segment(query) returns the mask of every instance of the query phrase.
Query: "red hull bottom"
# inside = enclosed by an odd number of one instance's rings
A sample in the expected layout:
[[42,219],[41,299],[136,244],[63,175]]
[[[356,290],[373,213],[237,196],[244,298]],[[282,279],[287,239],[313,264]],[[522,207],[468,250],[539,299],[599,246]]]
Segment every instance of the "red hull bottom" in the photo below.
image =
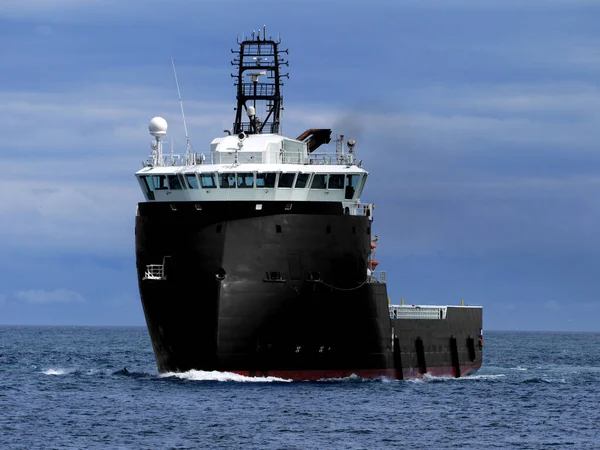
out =
[[[386,378],[391,379],[401,379],[399,372],[395,369],[361,369],[351,370],[278,370],[257,372],[251,371],[230,371],[243,376],[256,377],[273,377],[297,381],[313,381],[325,379],[338,379],[350,377],[354,375],[365,379]],[[457,377],[454,367],[448,366],[443,367],[427,367],[427,374],[421,374],[418,368],[403,368],[402,378],[407,379],[423,378],[424,376],[443,377]],[[480,366],[461,366],[459,378],[473,374],[478,370]]]

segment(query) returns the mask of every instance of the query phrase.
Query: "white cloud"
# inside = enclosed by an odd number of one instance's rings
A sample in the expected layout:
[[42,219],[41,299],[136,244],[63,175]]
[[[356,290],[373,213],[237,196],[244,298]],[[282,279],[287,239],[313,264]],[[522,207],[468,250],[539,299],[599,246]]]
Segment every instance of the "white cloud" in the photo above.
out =
[[567,81],[551,83],[499,83],[457,84],[449,86],[438,85],[413,88],[406,92],[402,91],[396,95],[406,98],[411,107],[421,111],[425,110],[446,112],[453,111],[484,113],[489,115],[525,113],[546,113],[550,112],[569,115],[574,114],[596,117],[599,113],[600,107],[600,90],[595,84],[580,82]]
[[[117,23],[126,19],[134,18],[137,23],[150,21],[163,24],[169,21],[180,23],[197,23],[215,8],[222,9],[224,4],[245,5],[241,0],[204,0],[192,2],[185,0],[172,0],[167,4],[162,0],[130,0],[125,2],[117,0],[2,0],[2,7],[0,11],[0,17],[16,20],[43,20],[50,23],[87,23],[92,22],[96,24],[108,22]],[[215,25],[205,19],[205,27]],[[279,3],[274,1],[275,6]]]
[[136,182],[131,175],[131,183],[105,183],[38,180],[32,181],[0,181],[0,189],[11,194],[1,205],[0,214],[2,221],[0,226],[1,240],[5,247],[27,248],[40,251],[52,249],[64,252],[96,252],[104,254],[108,252],[128,253],[133,251],[133,228],[136,204],[142,197]]
[[[91,85],[83,87],[79,90],[48,93],[22,92],[0,92],[0,123],[12,131],[4,135],[3,147],[22,154],[52,156],[52,152],[72,152],[74,156],[88,156],[90,151],[100,152],[96,155],[135,154],[136,150],[147,146],[150,141],[147,128],[150,118],[156,115],[164,116],[169,122],[169,136],[174,136],[175,144],[181,147],[185,142],[182,121],[178,103],[173,95],[147,88],[130,89],[122,86]],[[193,129],[190,133],[192,138],[201,136],[206,132],[213,131],[209,136],[222,132],[223,128],[232,121],[232,104],[223,103],[187,101],[185,105],[187,122]]]
[[65,289],[57,289],[52,291],[40,290],[30,290],[15,292],[14,297],[19,300],[27,303],[36,304],[61,303],[82,303],[86,300],[77,292]]
[[[108,14],[109,10],[116,14],[126,13],[147,16],[156,15],[156,9],[164,6],[164,2],[160,0],[131,0],[125,4],[115,0],[87,0],[83,2],[79,0],[3,0],[3,14],[7,16],[23,17],[39,15],[43,13],[62,12],[85,14],[92,12]],[[583,6],[592,8],[598,6],[597,0],[529,0],[525,2],[517,0],[489,0],[485,1],[475,0],[383,0],[373,4],[373,8],[387,8],[400,9],[409,8],[438,9],[473,9],[477,10],[500,9],[518,10],[542,7],[547,8],[571,8],[579,6]],[[200,11],[209,4],[217,6],[227,3],[231,4],[244,3],[239,0],[203,0],[195,4],[182,0],[172,0],[169,5],[173,7],[187,7],[188,11]],[[324,3],[332,5],[341,4],[348,6],[364,7],[364,3],[357,0],[326,0]],[[305,0],[304,3],[323,3],[324,0]],[[168,9],[161,12],[168,14]],[[279,3],[273,0],[273,4]]]
[[[136,203],[143,199],[134,175],[150,152],[147,124],[152,115],[163,115],[169,119],[169,136],[175,144],[175,152],[182,152],[185,140],[178,102],[167,95],[144,88],[128,89],[121,86],[87,86],[76,92],[36,93],[19,92],[15,93],[0,92],[0,120],[11,132],[3,137],[3,148],[9,149],[3,161],[4,174],[0,179],[0,191],[7,193],[0,204],[0,241],[8,247],[83,252],[87,251],[129,253],[133,251],[133,227]],[[223,128],[232,121],[232,105],[190,101],[185,104],[192,145],[195,151],[208,153],[210,142],[213,136],[222,134]]]
[[112,297],[105,302],[112,307],[121,307],[133,305],[138,305],[140,301],[139,299],[139,295],[135,295],[129,294],[121,293]]
[[[556,33],[542,28],[535,31],[520,30],[499,39],[489,39],[465,41],[461,40],[437,41],[428,42],[424,47],[439,54],[470,55],[473,61],[482,60],[482,67],[468,66],[466,70],[476,72],[479,68],[487,69],[495,67],[507,80],[516,75],[510,72],[522,73],[527,72],[538,74],[533,80],[548,79],[548,74],[552,80],[563,71],[571,71],[567,79],[573,79],[573,71],[577,74],[574,79],[579,79],[588,75],[597,76],[597,72],[600,68],[598,44],[599,39],[593,34],[582,32],[581,36],[576,36],[571,33]],[[534,19],[535,7],[530,13]],[[530,2],[521,2],[531,7]],[[511,22],[507,20],[507,28]]]
[[[401,104],[402,108],[377,105],[369,108],[344,111],[343,106],[333,108],[327,105],[303,105],[285,111],[286,132],[293,123],[299,131],[298,124],[326,127],[338,124],[347,128],[333,131],[345,133],[370,134],[369,153],[377,152],[379,157],[383,148],[380,142],[395,142],[398,148],[405,149],[428,147],[434,149],[434,153],[443,154],[452,151],[476,150],[482,152],[491,147],[505,146],[505,152],[515,151],[526,152],[543,148],[557,148],[568,153],[595,148],[600,138],[600,91],[594,84],[566,82],[541,84],[496,84],[433,86],[390,91],[387,104]],[[401,158],[403,151],[396,154],[385,157]]]
[[[93,13],[107,15],[112,9],[113,13],[119,13],[119,4],[124,9],[122,3],[114,0],[51,0],[2,0],[2,7],[0,10],[0,17],[15,19],[40,18],[53,22],[65,22],[73,20],[73,16],[82,16],[91,17]],[[135,1],[131,3],[137,3],[137,8],[141,5]]]
[[[375,107],[350,112],[340,104],[289,104],[283,115],[285,133],[295,137],[307,128],[341,126],[333,131],[358,139],[357,152],[373,175],[366,192],[379,202],[421,202],[410,210],[412,221],[419,219],[419,229],[409,235],[411,242],[399,236],[398,243],[412,249],[438,249],[453,245],[474,246],[479,238],[489,246],[501,241],[492,236],[496,232],[515,245],[546,242],[543,234],[536,236],[529,221],[541,221],[542,226],[576,230],[587,237],[589,221],[563,215],[553,219],[551,210],[531,212],[522,200],[547,201],[550,196],[564,202],[556,206],[576,205],[587,219],[594,217],[597,209],[585,190],[598,191],[598,179],[578,174],[572,176],[526,175],[485,179],[475,170],[461,172],[461,180],[454,169],[468,153],[487,154],[488,175],[494,172],[492,165],[503,155],[537,154],[542,162],[547,148],[556,149],[568,161],[575,153],[595,148],[600,140],[600,92],[593,84],[571,82],[536,84],[439,85],[390,91],[390,105],[403,104],[403,109],[379,110]],[[142,197],[133,175],[149,152],[148,119],[157,114],[169,120],[169,135],[175,140],[175,153],[183,150],[185,139],[177,98],[171,86],[159,90],[139,82],[134,86],[123,84],[79,84],[77,89],[68,87],[59,92],[0,92],[0,122],[11,132],[3,136],[3,148],[7,149],[0,189],[8,194],[0,204],[0,241],[9,247],[82,252],[132,252],[135,205]],[[204,96],[202,91],[191,92],[184,102],[194,151],[208,151],[210,140],[232,124],[233,114],[233,92],[222,102],[194,101]],[[389,190],[381,180],[411,181]],[[494,218],[502,227],[480,217]],[[447,202],[459,202],[451,211]],[[463,216],[458,227],[456,214]]]
[[[121,86],[94,86],[72,91],[50,93],[0,92],[0,120],[11,132],[3,137],[3,148],[8,149],[3,160],[4,173],[0,180],[0,190],[6,194],[0,203],[0,239],[7,247],[26,248],[38,251],[53,249],[62,251],[131,253],[133,249],[133,227],[136,203],[144,198],[133,175],[149,155],[151,137],[148,133],[147,124],[153,115],[163,115],[169,119],[169,134],[165,143],[168,149],[172,140],[175,144],[175,153],[183,151],[185,140],[178,102],[164,93],[142,88],[128,89]],[[224,127],[232,121],[232,105],[190,101],[185,104],[192,145],[195,151],[208,153],[211,137],[221,134]]]
[[[487,178],[474,171],[457,175],[447,163],[458,164],[467,152],[488,153],[490,165],[500,156],[495,149],[503,145],[502,155],[537,151],[542,162],[544,146],[558,148],[567,160],[578,150],[590,150],[600,139],[600,130],[592,118],[600,103],[596,89],[586,84],[551,84],[534,87],[528,85],[436,87],[415,92],[409,99],[412,105],[422,104],[426,112],[415,109],[398,112],[363,111],[347,120],[348,111],[321,105],[296,105],[285,110],[285,133],[294,136],[308,128],[338,124],[346,129],[333,130],[358,139],[357,154],[365,160],[365,167],[374,174],[364,199],[395,204],[418,202],[410,211],[410,220],[402,225],[413,232],[395,237],[397,248],[431,251],[456,246],[544,245],[561,236],[561,230],[570,228],[579,236],[591,236],[588,224],[598,209],[585,192],[598,192],[599,178],[577,174],[569,176],[529,175]],[[133,229],[135,204],[143,198],[133,175],[148,154],[147,119],[156,114],[166,115],[170,122],[169,133],[181,147],[185,141],[177,104],[168,95],[141,88],[129,91],[125,86],[88,86],[77,92],[47,93],[0,93],[0,122],[13,124],[8,146],[21,146],[4,161],[5,174],[0,179],[0,191],[9,193],[0,204],[0,239],[8,247],[45,251],[49,250],[129,254],[133,252]],[[184,106],[195,151],[207,150],[210,140],[232,121],[231,103],[208,103],[189,101]],[[530,115],[531,111],[552,111],[570,119],[561,124],[544,116]],[[547,202],[550,197],[555,206],[543,211],[527,206],[527,202]],[[534,221],[554,230],[550,234],[536,233]],[[381,180],[396,179],[396,189],[387,189]],[[396,224],[394,209],[379,212]],[[554,217],[557,208],[564,208],[571,213]],[[407,160],[407,155],[417,154],[427,150],[415,160]],[[570,205],[581,209],[578,217]]]
[[530,10],[536,8],[572,8],[581,6],[594,8],[600,4],[595,0],[529,0],[525,2],[518,0],[488,0],[484,1],[476,0],[391,0],[384,4],[393,4],[399,7],[410,7],[428,9],[458,9],[481,10],[521,10],[525,9]]

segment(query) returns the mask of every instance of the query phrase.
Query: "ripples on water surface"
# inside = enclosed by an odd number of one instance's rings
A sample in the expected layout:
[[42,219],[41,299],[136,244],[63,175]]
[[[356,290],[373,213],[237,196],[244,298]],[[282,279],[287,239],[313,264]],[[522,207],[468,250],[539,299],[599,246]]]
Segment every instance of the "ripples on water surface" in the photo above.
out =
[[290,382],[275,378],[262,379],[222,373],[195,371],[179,374],[158,375],[145,328],[0,327],[0,448],[279,448],[292,449],[361,448],[512,448],[535,449],[566,448],[600,448],[600,333],[486,333],[484,367],[475,375],[464,379],[432,378],[409,381],[347,379],[312,382]]

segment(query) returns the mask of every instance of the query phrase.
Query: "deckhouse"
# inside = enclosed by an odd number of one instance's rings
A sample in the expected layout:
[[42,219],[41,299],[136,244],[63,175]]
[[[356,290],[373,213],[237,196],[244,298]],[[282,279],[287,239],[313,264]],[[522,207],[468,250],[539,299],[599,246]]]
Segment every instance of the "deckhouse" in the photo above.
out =
[[360,197],[369,173],[355,164],[352,140],[349,145],[353,152],[344,153],[338,150],[344,144],[342,139],[335,154],[308,152],[306,143],[274,134],[247,135],[240,132],[240,136],[226,136],[212,141],[209,163],[202,157],[182,158],[177,155],[162,155],[160,138],[154,143],[151,157],[136,175],[147,201],[163,201],[167,202],[186,201],[198,202],[235,200],[240,201],[304,201],[341,202],[346,213],[353,215],[364,214],[364,207],[360,209]]
[[[281,93],[282,79],[288,75],[280,72],[281,67],[289,65],[280,55],[288,51],[278,49],[279,42],[252,34],[252,40],[239,42],[240,48],[232,63],[239,71],[231,75],[236,79],[237,95],[236,117],[232,130],[226,130],[228,135],[212,140],[209,155],[192,153],[185,124],[187,144],[185,155],[164,154],[162,139],[167,134],[167,122],[161,117],[153,117],[148,128],[155,138],[150,156],[136,175],[147,202],[199,202],[226,201],[242,201],[257,202],[257,210],[263,201],[285,201],[287,210],[293,209],[293,202],[335,202],[341,204],[344,214],[372,216],[372,205],[361,205],[359,200],[369,174],[356,159],[354,139],[348,140],[346,149],[343,135],[335,140],[335,151],[329,153],[315,150],[331,141],[331,129],[310,129],[295,139],[280,135]],[[247,116],[247,121],[243,121],[243,111]]]

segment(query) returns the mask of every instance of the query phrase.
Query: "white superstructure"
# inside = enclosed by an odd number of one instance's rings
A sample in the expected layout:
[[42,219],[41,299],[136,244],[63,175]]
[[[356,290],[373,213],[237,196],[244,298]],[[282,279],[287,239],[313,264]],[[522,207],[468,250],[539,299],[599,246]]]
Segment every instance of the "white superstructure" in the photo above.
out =
[[335,153],[319,152],[310,153],[305,142],[274,134],[247,134],[230,135],[214,139],[211,144],[209,156],[187,153],[183,155],[163,154],[161,138],[166,135],[167,125],[165,119],[154,117],[149,126],[150,133],[155,137],[150,157],[136,176],[147,201],[168,202],[188,201],[193,202],[218,201],[288,201],[341,202],[346,214],[372,216],[373,205],[360,205],[360,196],[369,174],[356,163],[353,140],[348,141],[348,151],[344,150],[343,137],[337,141],[337,147]]

